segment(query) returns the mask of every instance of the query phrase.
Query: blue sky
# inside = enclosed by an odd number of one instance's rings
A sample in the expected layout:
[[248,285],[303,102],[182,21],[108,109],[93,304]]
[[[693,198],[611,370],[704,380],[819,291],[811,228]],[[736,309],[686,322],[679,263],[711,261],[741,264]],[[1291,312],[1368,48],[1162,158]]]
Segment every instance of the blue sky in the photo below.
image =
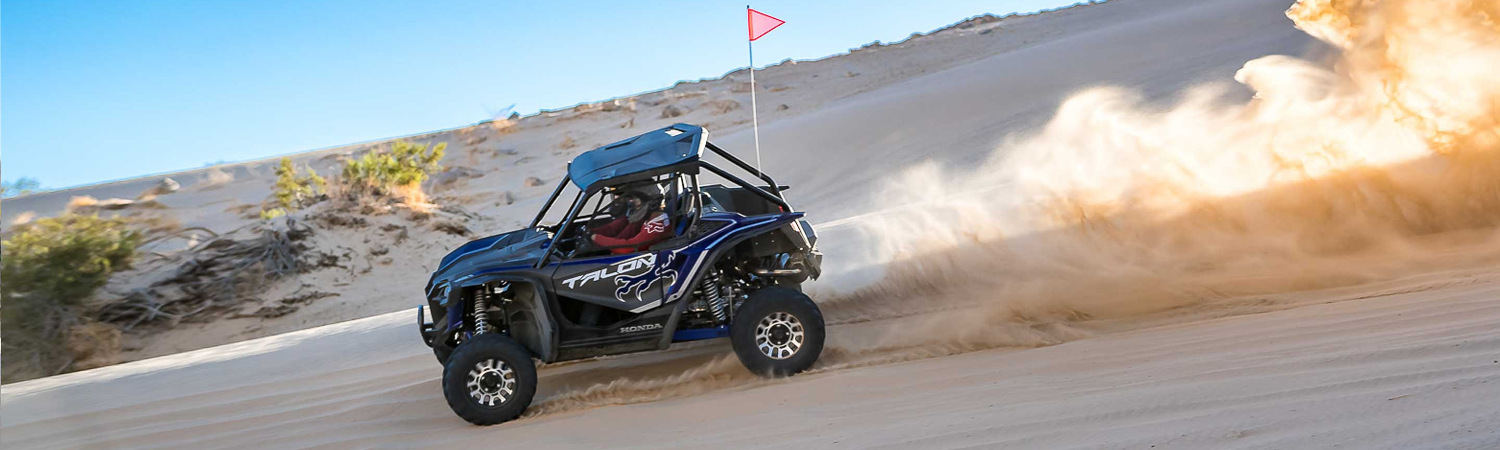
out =
[[[199,167],[212,162],[245,160],[465,125],[485,119],[512,104],[523,114],[663,88],[677,81],[716,77],[746,64],[744,1],[581,2],[473,1],[403,2],[373,1],[5,1],[0,4],[0,147],[5,180],[33,177],[50,189]],[[788,59],[811,59],[839,53],[875,40],[892,42],[982,13],[1030,12],[1075,3],[1061,0],[953,1],[866,0],[829,2],[763,1],[751,6],[789,22],[756,43],[757,67]]]

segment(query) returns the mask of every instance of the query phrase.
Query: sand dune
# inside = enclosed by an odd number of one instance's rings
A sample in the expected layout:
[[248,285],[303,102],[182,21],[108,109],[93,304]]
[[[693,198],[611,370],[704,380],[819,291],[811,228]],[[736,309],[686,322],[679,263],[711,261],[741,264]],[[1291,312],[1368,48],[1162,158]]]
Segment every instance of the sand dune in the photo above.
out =
[[[1285,2],[1228,4],[1225,14],[1161,0],[1136,0],[1128,4],[1098,4],[950,29],[898,43],[868,47],[829,59],[779,64],[758,73],[766,170],[794,186],[792,201],[821,223],[868,211],[861,204],[885,176],[923,158],[957,163],[981,157],[1008,134],[1040,122],[1072,91],[1103,84],[1137,86],[1164,94],[1200,81],[1228,78],[1243,61],[1270,53],[1300,53],[1312,41],[1289,26],[1281,13]],[[715,142],[749,157],[748,113],[717,114],[699,103],[730,100],[749,105],[746,73],[738,70],[718,79],[679,84],[663,91],[526,116],[501,129],[487,124],[406,137],[421,143],[448,142],[446,165],[474,170],[483,176],[430,187],[436,202],[462,208],[475,216],[466,225],[476,236],[507,231],[531,217],[570,158],[587,149],[672,123],[687,122],[708,126]],[[319,231],[345,258],[337,267],[294,281],[245,306],[252,311],[261,303],[275,303],[306,280],[319,291],[342,294],[303,305],[295,313],[275,318],[224,319],[127,333],[123,360],[147,358],[405,309],[414,303],[412,287],[424,284],[435,260],[466,239],[427,229],[427,224],[404,222],[412,239],[388,250],[404,256],[384,263],[370,256],[374,226]],[[226,232],[255,223],[255,213],[274,180],[274,158],[164,175],[181,183],[182,191],[156,199],[167,209],[123,212]],[[27,213],[42,216],[60,213],[71,197],[130,198],[156,184],[161,177],[142,178],[5,199],[0,228]],[[1233,29],[1209,45],[1185,40],[1169,42],[1151,61],[1106,58],[1160,37],[1140,30],[1160,25],[1165,15],[1172,27],[1163,34],[1211,35]],[[389,144],[374,141],[290,156],[324,174],[335,173],[341,159]],[[659,112],[670,105],[686,108],[686,115],[663,118]],[[107,287],[104,296],[123,296],[129,283]],[[849,252],[849,260],[831,266],[853,266],[861,257]],[[1257,46],[1236,41],[1233,36],[1253,36]],[[542,179],[543,186],[528,186],[526,178]],[[1254,21],[1235,18],[1253,11]]]
[[[762,136],[768,170],[795,187],[789,194],[821,228],[830,276],[810,286],[831,324],[827,351],[810,373],[784,380],[761,380],[744,370],[720,341],[659,352],[543,366],[537,401],[521,420],[497,427],[474,428],[451,416],[437,386],[441,370],[415,336],[411,293],[434,256],[462,238],[415,230],[403,261],[311,277],[322,288],[344,293],[275,320],[228,320],[178,327],[142,341],[134,356],[171,355],[0,387],[0,438],[8,448],[100,446],[348,447],[485,444],[611,447],[813,447],[1236,448],[1500,448],[1500,336],[1500,196],[1495,196],[1493,141],[1450,122],[1485,125],[1487,109],[1468,122],[1435,120],[1439,135],[1474,139],[1419,141],[1386,126],[1460,114],[1462,107],[1422,110],[1404,122],[1366,109],[1360,61],[1324,62],[1336,50],[1296,29],[1285,13],[1289,0],[1117,0],[1104,4],[965,27],[835,58],[767,68],[768,103],[792,106],[767,118]],[[448,162],[471,165],[485,175],[436,192],[482,216],[466,225],[480,233],[509,228],[547,189],[524,186],[523,176],[547,177],[580,150],[634,130],[680,120],[707,122],[726,148],[748,148],[750,134],[716,102],[736,99],[737,74],[600,105],[586,105],[523,119],[502,133],[488,126],[438,132],[418,140],[465,140]],[[1378,139],[1329,142],[1389,145],[1452,143],[1397,163],[1305,154],[1261,132],[1343,130],[1350,124],[1379,127]],[[230,228],[241,220],[217,211],[229,197],[256,198],[263,163],[233,166],[234,177],[161,197],[185,223]],[[1336,73],[1356,82],[1337,88],[1309,96],[1281,95],[1313,76]],[[1307,170],[1238,180],[1266,158]],[[359,250],[372,227],[332,231],[331,242]],[[319,165],[369,147],[356,146],[298,156]],[[1230,79],[1280,73],[1267,68],[1299,69],[1273,83]],[[1434,73],[1413,68],[1406,87],[1427,87]],[[1341,116],[1289,114],[1332,102]],[[1195,164],[1220,153],[1236,156],[1235,164]],[[689,116],[662,118],[657,110],[675,104]],[[1237,189],[1195,191],[1228,179]],[[43,196],[21,203],[45,215]],[[1424,95],[1463,106],[1463,96]],[[1348,56],[1361,51],[1331,38]],[[51,200],[106,188],[52,194]],[[1456,76],[1437,85],[1467,86]]]

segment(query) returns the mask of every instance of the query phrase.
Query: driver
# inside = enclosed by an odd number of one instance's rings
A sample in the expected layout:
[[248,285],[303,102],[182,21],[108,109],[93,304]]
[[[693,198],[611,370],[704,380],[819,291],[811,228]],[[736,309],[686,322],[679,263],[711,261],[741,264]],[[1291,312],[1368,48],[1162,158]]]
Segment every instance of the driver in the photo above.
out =
[[616,219],[593,230],[591,241],[596,245],[610,249],[611,253],[622,254],[647,250],[652,244],[671,238],[670,223],[667,213],[663,212],[662,198],[656,185],[650,185],[622,193],[624,210]]

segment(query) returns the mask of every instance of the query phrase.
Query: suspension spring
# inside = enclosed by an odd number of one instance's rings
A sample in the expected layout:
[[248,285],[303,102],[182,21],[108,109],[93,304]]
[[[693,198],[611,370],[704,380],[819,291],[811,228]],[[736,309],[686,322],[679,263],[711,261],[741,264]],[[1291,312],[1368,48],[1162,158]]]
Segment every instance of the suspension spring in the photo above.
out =
[[487,312],[490,294],[487,290],[481,290],[475,294],[473,321],[474,319],[474,335],[486,334],[489,330],[489,325],[487,317]]
[[711,271],[704,280],[701,288],[706,300],[715,319],[722,323],[728,323],[729,317],[728,299],[724,298],[719,287],[720,271]]

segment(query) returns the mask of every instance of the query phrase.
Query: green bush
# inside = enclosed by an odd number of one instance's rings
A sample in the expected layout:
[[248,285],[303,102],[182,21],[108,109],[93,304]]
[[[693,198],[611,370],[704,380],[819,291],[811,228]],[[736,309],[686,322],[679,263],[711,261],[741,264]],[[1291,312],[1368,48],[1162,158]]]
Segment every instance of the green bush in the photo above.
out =
[[0,197],[9,197],[33,193],[40,189],[40,184],[37,180],[25,177],[12,181],[6,181],[0,182]]
[[309,168],[306,174],[300,174],[289,158],[282,158],[276,170],[277,180],[273,186],[272,195],[276,202],[276,207],[262,211],[260,216],[264,219],[273,218],[304,207],[320,200],[326,185],[325,179]]
[[269,221],[287,215],[287,210],[283,208],[277,207],[278,208],[265,209],[261,211],[259,216],[262,221]]
[[83,310],[96,291],[105,284],[114,272],[128,268],[136,248],[141,242],[141,234],[128,227],[124,220],[72,214],[51,218],[45,218],[17,227],[11,238],[0,243],[0,325],[4,331],[4,364],[9,372],[30,366],[45,376],[66,368],[71,359],[62,351],[68,327],[82,323]]
[[446,148],[446,143],[439,143],[430,149],[424,144],[415,144],[404,141],[396,141],[389,152],[369,152],[359,158],[347,160],[342,174],[341,183],[352,192],[358,193],[391,194],[399,188],[409,188],[417,186],[429,176],[442,170],[440,163]]

